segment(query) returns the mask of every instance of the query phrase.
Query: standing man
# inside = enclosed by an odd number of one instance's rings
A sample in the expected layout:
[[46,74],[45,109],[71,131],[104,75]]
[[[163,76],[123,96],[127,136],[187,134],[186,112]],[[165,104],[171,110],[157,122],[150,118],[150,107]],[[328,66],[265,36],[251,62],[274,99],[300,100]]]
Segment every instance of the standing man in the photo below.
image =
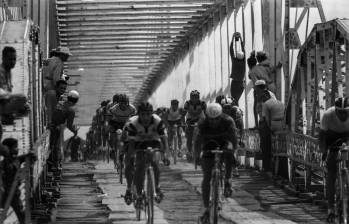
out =
[[16,50],[12,47],[8,46],[4,47],[4,48],[2,52],[2,63],[0,66],[0,88],[1,88],[8,92],[12,92],[13,87],[12,82],[12,75],[11,71],[14,67],[16,63]]
[[75,90],[71,90],[68,94],[67,101],[62,102],[58,103],[53,113],[51,123],[50,143],[51,153],[51,161],[54,167],[59,168],[60,163],[62,159],[62,155],[60,146],[61,138],[60,140],[61,134],[62,125],[66,124],[67,128],[75,135],[77,135],[78,129],[74,124],[75,112],[72,107],[78,102],[79,97],[79,93]]
[[50,123],[52,119],[52,114],[58,103],[60,99],[60,98],[65,92],[67,88],[67,82],[64,80],[58,80],[55,85],[55,89],[53,90],[49,90],[45,96],[45,104],[47,108],[47,112],[48,122]]
[[43,69],[42,70],[44,81],[44,89],[47,94],[48,89],[49,90],[53,90],[55,87],[57,81],[64,78],[63,77],[64,63],[68,60],[69,56],[73,56],[72,55],[67,47],[59,47],[55,52],[54,56],[53,56],[48,59],[44,61]]

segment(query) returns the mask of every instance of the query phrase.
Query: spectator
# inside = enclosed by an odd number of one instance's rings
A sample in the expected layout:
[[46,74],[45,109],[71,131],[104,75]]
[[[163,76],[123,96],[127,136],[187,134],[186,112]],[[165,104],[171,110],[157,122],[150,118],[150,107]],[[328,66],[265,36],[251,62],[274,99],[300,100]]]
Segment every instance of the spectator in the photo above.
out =
[[72,55],[67,47],[59,47],[59,48],[51,53],[53,56],[48,59],[44,61],[42,72],[44,80],[44,89],[46,93],[49,90],[53,90],[55,87],[56,82],[64,77],[63,71],[64,67],[64,62],[68,60],[69,56],[71,56]]
[[[267,89],[266,82],[263,80],[257,80],[254,84],[254,114],[255,124],[257,128],[258,126],[258,120],[259,122],[258,115],[260,119],[262,116],[262,102],[263,104],[262,97],[264,91],[268,91]],[[275,94],[270,91],[269,92],[270,96],[274,99],[276,99]]]
[[263,168],[266,172],[271,170],[271,160],[272,156],[271,151],[271,138],[272,134],[283,129],[284,110],[285,108],[283,103],[271,97],[269,90],[265,90],[262,96],[263,105],[262,106],[262,118],[259,125],[260,137],[260,147],[262,151],[263,163]]
[[59,102],[53,112],[51,123],[50,144],[51,152],[51,156],[50,160],[54,168],[60,168],[60,163],[62,159],[61,144],[61,125],[66,124],[67,128],[76,136],[78,129],[74,124],[75,112],[72,107],[78,102],[79,96],[79,92],[73,90],[68,93],[67,101]]
[[12,75],[11,70],[15,67],[16,61],[16,51],[13,47],[5,46],[2,52],[2,63],[0,66],[0,88],[1,88],[8,92],[12,92],[13,87],[12,82]]
[[[53,90],[49,90],[45,96],[45,103],[47,108],[47,112],[48,122],[50,123],[52,119],[52,114],[60,99],[60,98],[65,92],[67,88],[67,82],[64,80],[59,80],[56,82],[55,89]],[[50,125],[51,124],[47,125],[50,126]]]
[[[22,164],[27,156],[32,156],[30,157],[35,158],[34,154],[32,153],[25,154],[18,156],[18,143],[17,139],[11,138],[7,138],[1,143],[9,149],[9,155],[5,158],[4,163],[4,174],[2,180],[4,184],[5,196],[7,196],[3,198],[1,203],[3,208],[4,207],[8,196],[9,196],[13,181],[15,180],[16,174]],[[12,200],[10,204],[15,212],[20,223],[23,224],[25,223],[25,215],[22,208],[22,203],[20,197],[19,183],[15,186],[16,188]]]

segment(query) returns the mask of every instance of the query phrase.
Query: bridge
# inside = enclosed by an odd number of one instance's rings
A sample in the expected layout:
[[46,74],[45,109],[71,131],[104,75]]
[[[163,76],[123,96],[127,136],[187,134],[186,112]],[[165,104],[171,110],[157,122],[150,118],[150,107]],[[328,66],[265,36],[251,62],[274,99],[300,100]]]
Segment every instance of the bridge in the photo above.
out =
[[[17,63],[13,71],[13,92],[25,94],[31,104],[31,112],[29,116],[15,120],[14,124],[3,125],[3,139],[13,137],[19,140],[20,155],[31,151],[37,156],[36,160],[27,159],[16,175],[6,202],[1,210],[0,223],[17,223],[17,218],[10,204],[15,193],[16,185],[20,185],[21,197],[25,212],[25,223],[146,223],[135,221],[134,207],[124,204],[125,184],[121,184],[111,161],[93,159],[79,162],[64,161],[62,172],[49,169],[48,158],[50,154],[49,140],[42,86],[42,61],[49,57],[49,51],[62,45],[69,47],[72,55],[65,64],[65,73],[70,76],[68,90],[75,89],[81,94],[81,99],[77,105],[75,123],[81,126],[80,134],[83,139],[92,124],[92,118],[101,101],[111,99],[116,92],[127,94],[134,105],[147,100],[156,107],[168,107],[170,99],[178,99],[182,106],[192,90],[199,90],[204,101],[212,103],[217,95],[229,95],[235,87],[230,77],[234,67],[230,47],[240,48],[232,36],[238,31],[242,36],[244,57],[243,90],[239,99],[239,105],[244,113],[244,129],[242,140],[245,145],[237,149],[240,177],[232,179],[232,196],[224,200],[218,223],[326,223],[327,209],[324,180],[326,175],[318,144],[319,123],[324,111],[334,104],[334,99],[339,96],[348,96],[349,74],[349,20],[344,18],[349,2],[335,0],[336,4],[323,0],[290,0],[274,1],[244,0],[175,0],[5,0],[0,3],[0,47],[13,46],[17,52]],[[272,65],[283,64],[275,73],[276,95],[286,106],[284,124],[288,128],[272,137],[273,173],[261,172],[261,153],[259,132],[254,128],[252,83],[248,76],[247,57],[252,50],[263,50],[267,52]],[[201,186],[202,172],[184,159],[180,159],[177,164],[162,167],[161,183],[166,197],[155,209],[155,223],[197,223],[197,218],[202,212]],[[63,141],[70,137],[67,132],[61,132],[62,152],[64,147]]]

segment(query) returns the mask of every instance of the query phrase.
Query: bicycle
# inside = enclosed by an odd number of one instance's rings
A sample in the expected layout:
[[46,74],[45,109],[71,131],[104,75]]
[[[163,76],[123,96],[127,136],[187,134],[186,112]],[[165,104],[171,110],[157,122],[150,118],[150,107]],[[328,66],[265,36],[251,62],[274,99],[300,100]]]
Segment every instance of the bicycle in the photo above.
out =
[[[214,154],[214,165],[212,170],[210,186],[210,203],[209,220],[204,220],[203,223],[217,224],[219,215],[218,213],[221,209],[221,205],[223,200],[223,196],[226,197],[225,193],[226,191],[224,182],[225,172],[225,167],[221,160],[221,155],[226,152],[231,153],[231,151],[229,150],[222,149],[216,141],[209,141],[214,143],[218,146],[215,149],[204,153],[209,153]],[[198,223],[201,223],[201,220],[199,216]]]
[[[336,162],[338,163],[337,170],[335,198],[334,216],[329,216],[327,221],[331,223],[333,222],[338,223],[348,224],[348,205],[349,183],[349,173],[348,169],[349,161],[349,147],[347,139],[339,139],[333,143],[329,148],[327,155],[329,155],[331,149],[337,153],[336,158]],[[342,143],[342,145],[338,147],[338,143]],[[328,158],[327,156],[326,162]]]
[[134,184],[133,185],[133,190],[134,206],[136,210],[136,217],[137,221],[141,221],[141,214],[143,208],[144,210],[146,219],[148,224],[154,224],[154,199],[158,200],[159,196],[156,194],[155,177],[153,168],[151,164],[152,161],[158,162],[160,159],[160,153],[159,155],[160,149],[156,148],[147,147],[146,149],[137,150],[136,156],[142,153],[145,158],[145,176],[143,186],[142,194],[140,200],[134,195],[137,195]]
[[181,134],[178,135],[178,133],[181,133],[181,126],[177,124],[174,124],[174,125],[170,127],[169,132],[170,132],[172,137],[171,142],[171,149],[174,162],[175,165],[177,161],[177,157],[181,157],[181,150],[179,146],[179,141],[181,137]]

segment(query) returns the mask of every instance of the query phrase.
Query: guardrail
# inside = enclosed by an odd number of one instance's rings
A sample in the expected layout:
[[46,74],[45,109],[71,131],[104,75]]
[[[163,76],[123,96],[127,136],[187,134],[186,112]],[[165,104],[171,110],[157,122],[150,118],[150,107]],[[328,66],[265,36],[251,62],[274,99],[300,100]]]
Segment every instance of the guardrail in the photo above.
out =
[[25,197],[22,201],[24,207],[25,215],[25,223],[31,223],[31,215],[32,197],[35,193],[34,190],[39,190],[36,192],[40,196],[40,191],[41,185],[45,185],[40,180],[42,175],[45,175],[46,162],[48,158],[49,154],[49,131],[46,131],[41,137],[34,145],[32,152],[36,155],[37,158],[34,162],[30,157],[26,157],[25,161],[21,167],[17,171],[15,175],[14,180],[11,186],[10,192],[8,192],[6,201],[3,209],[0,214],[0,223],[4,223],[4,222],[8,217],[8,211],[12,200],[15,194],[16,188],[18,188],[21,183],[24,183],[24,188],[19,189],[24,192],[23,193]]
[[[323,178],[322,154],[319,148],[318,141],[316,138],[310,136],[289,132],[285,132],[272,136],[272,154],[274,163],[274,174],[278,174],[281,158],[287,158],[289,163],[288,168],[290,182],[295,186],[300,186],[301,184],[304,191],[311,191],[312,180],[315,174],[319,177]],[[257,130],[245,130],[243,137],[246,151],[256,153],[260,152],[260,138]],[[303,174],[299,174],[298,170],[302,170]]]

